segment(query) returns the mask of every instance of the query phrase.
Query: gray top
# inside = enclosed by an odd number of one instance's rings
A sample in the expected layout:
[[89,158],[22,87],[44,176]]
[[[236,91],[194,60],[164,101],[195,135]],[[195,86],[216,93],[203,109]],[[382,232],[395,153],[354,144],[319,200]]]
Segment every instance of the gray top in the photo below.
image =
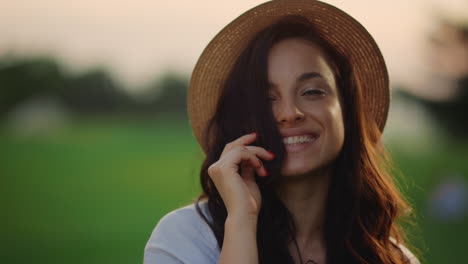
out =
[[[160,219],[152,233],[145,247],[144,254],[144,264],[213,264],[218,263],[220,253],[215,236],[209,226],[201,217],[196,210],[194,203],[170,212]],[[418,259],[405,247],[400,245],[401,249],[409,258],[411,264],[419,264]],[[209,221],[212,220],[208,210],[206,200],[199,203],[202,211]]]
[[[153,231],[146,245],[144,252],[144,264],[179,264],[183,263],[190,264],[204,264],[217,263],[219,258],[220,253],[215,236],[209,226],[201,217],[196,210],[195,204],[191,204],[175,210],[162,217]],[[205,216],[211,221],[210,214],[209,214],[206,201],[201,201],[199,204]]]

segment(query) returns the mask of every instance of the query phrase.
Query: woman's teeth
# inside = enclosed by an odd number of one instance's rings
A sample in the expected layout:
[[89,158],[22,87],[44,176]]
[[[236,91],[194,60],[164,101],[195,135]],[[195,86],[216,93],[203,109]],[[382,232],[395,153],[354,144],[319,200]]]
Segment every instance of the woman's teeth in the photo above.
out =
[[307,142],[313,141],[314,137],[306,135],[303,136],[299,136],[285,137],[283,139],[283,143],[286,144],[297,144]]

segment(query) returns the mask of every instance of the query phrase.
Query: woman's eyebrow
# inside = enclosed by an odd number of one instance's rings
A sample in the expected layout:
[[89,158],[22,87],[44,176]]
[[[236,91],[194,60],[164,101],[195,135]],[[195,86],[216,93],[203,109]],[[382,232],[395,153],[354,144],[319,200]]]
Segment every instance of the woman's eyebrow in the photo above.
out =
[[296,83],[299,83],[305,81],[309,79],[316,78],[323,78],[323,77],[320,73],[316,72],[305,72],[298,77],[297,76]]
[[[304,73],[303,73],[296,78],[296,83],[300,83],[313,78],[324,78],[323,75],[317,72],[306,72]],[[276,87],[276,85],[268,81],[269,87]]]

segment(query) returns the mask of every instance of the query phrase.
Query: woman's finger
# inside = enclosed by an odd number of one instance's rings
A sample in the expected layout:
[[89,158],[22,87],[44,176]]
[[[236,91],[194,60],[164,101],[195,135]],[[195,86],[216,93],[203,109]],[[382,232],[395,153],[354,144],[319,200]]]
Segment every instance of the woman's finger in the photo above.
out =
[[221,155],[221,156],[233,148],[237,146],[243,146],[251,144],[256,141],[257,134],[254,132],[246,135],[244,135],[229,143],[225,145],[225,147]]
[[272,152],[265,149],[261,147],[244,145],[242,144],[249,144],[254,142],[256,137],[257,136],[253,133],[240,137],[239,139],[227,144],[224,149],[222,155],[221,153],[221,157],[227,152],[235,147],[240,146],[245,146],[246,148],[254,153],[261,158],[266,160],[270,160],[274,158],[275,156]]
[[276,156],[270,151],[269,151],[262,147],[254,146],[245,146],[248,150],[252,152],[259,157],[266,160],[271,160]]
[[255,149],[251,148],[248,146],[236,146],[231,152],[238,157],[238,160],[234,161],[234,163],[238,164],[241,168],[243,167],[247,167],[247,166],[252,168],[256,171],[259,176],[264,176],[268,175],[268,173],[263,165],[262,161],[257,156],[255,152],[260,150]]

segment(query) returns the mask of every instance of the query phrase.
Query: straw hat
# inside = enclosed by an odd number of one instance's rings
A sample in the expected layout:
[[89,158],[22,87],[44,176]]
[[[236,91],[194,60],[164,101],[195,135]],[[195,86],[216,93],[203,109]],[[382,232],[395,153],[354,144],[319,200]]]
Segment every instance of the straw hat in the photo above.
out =
[[361,85],[365,106],[365,110],[373,115],[379,128],[383,131],[388,113],[390,97],[388,72],[382,55],[376,43],[369,33],[359,22],[343,11],[331,5],[315,0],[273,0],[259,5],[245,12],[227,25],[214,37],[203,51],[194,68],[191,78],[188,93],[188,109],[189,119],[196,139],[206,153],[206,145],[203,141],[203,136],[208,123],[213,116],[221,93],[222,86],[237,58],[255,35],[274,22],[287,15],[299,15],[304,17],[314,24],[320,36],[335,47],[339,52],[347,56],[354,70],[355,78]]

